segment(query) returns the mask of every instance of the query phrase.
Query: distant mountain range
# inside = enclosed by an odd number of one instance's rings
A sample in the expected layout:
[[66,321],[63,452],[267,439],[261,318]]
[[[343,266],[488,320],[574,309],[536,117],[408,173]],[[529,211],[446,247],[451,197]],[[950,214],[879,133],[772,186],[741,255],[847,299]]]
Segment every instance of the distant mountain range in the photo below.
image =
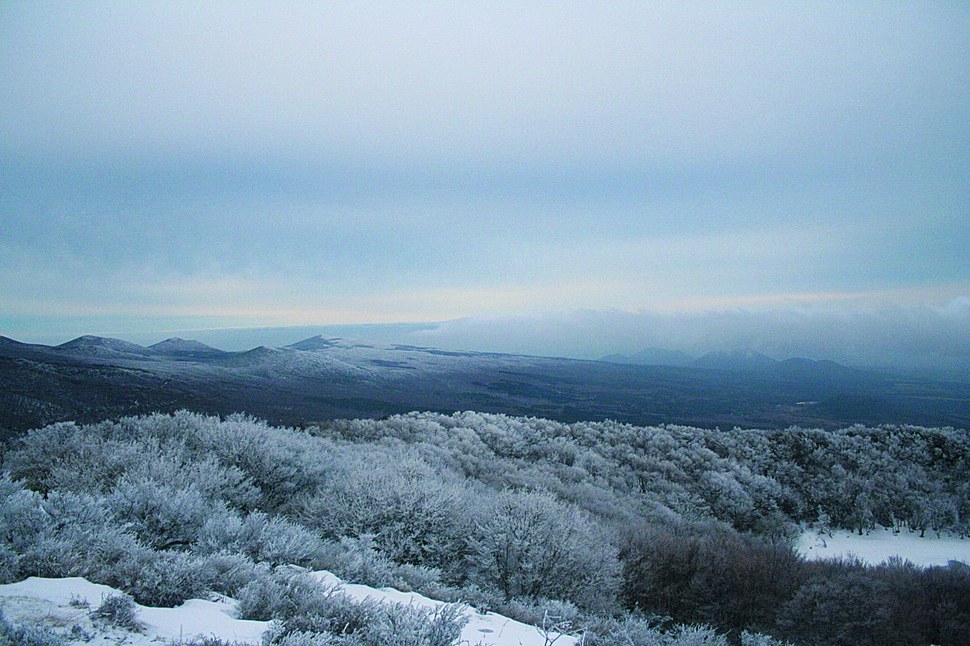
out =
[[754,352],[718,352],[694,358],[682,353],[653,349],[627,357],[614,356],[595,361],[444,350],[414,346],[361,343],[318,335],[282,348],[260,346],[244,352],[225,352],[196,341],[172,338],[147,347],[115,339],[83,336],[58,346],[27,344],[0,336],[0,435],[9,435],[54,421],[87,421],[155,411],[168,412],[183,408],[214,414],[246,412],[275,423],[297,425],[344,417],[376,417],[414,410],[448,411],[465,410],[539,416],[564,421],[611,419],[636,424],[670,423],[712,427],[844,426],[854,423],[905,423],[970,427],[970,390],[963,384],[861,371],[831,362],[796,358],[780,361]]

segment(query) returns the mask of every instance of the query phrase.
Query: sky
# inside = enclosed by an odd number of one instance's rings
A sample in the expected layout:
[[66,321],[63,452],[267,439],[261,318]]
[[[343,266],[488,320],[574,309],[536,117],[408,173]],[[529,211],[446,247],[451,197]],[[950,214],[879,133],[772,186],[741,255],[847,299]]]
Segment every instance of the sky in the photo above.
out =
[[407,333],[441,345],[583,357],[661,346],[699,352],[733,345],[870,363],[892,351],[901,363],[970,362],[970,10],[966,2],[702,2],[327,2],[0,2],[0,335],[50,344],[88,333],[147,341],[216,330],[290,327],[419,324]]

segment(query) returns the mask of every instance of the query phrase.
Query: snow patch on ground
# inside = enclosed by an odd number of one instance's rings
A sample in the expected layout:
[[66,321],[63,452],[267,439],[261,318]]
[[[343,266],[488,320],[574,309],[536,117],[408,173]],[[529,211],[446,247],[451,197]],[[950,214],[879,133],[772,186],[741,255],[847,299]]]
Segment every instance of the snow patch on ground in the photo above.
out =
[[137,605],[138,619],[144,626],[144,630],[139,633],[98,625],[90,616],[91,611],[99,607],[104,598],[121,593],[110,587],[92,583],[80,577],[56,579],[31,577],[23,581],[0,586],[0,606],[6,619],[15,625],[27,624],[44,626],[59,634],[70,643],[104,646],[123,643],[130,646],[157,645],[168,641],[213,635],[226,640],[258,645],[268,623],[236,619],[237,607],[235,601],[223,597],[218,600],[190,600],[175,608],[154,608]]
[[841,530],[824,533],[810,530],[803,533],[796,546],[797,552],[810,559],[817,559],[855,556],[870,564],[882,563],[895,555],[922,567],[947,565],[949,561],[961,561],[970,565],[970,539],[944,535],[937,537],[935,533],[927,532],[925,537],[920,537],[919,533],[906,530],[896,533],[886,528],[878,528],[861,536],[857,533]]
[[[492,612],[480,613],[472,608],[466,607],[463,612],[468,621],[461,634],[460,643],[485,646],[544,646],[553,642],[558,646],[575,646],[577,639],[572,636],[551,632],[547,636],[538,628]],[[342,591],[353,599],[361,601],[367,598],[372,598],[381,602],[409,605],[433,609],[447,604],[413,592],[407,593],[388,588],[376,589],[366,586],[346,583],[331,573],[324,571],[312,573],[319,580],[326,585],[338,585]]]
[[[71,644],[101,646],[124,644],[128,646],[157,646],[171,641],[188,640],[197,637],[215,637],[222,640],[257,645],[261,643],[261,635],[268,627],[268,622],[237,619],[238,607],[234,600],[224,597],[215,597],[211,600],[189,600],[177,608],[154,608],[137,605],[138,619],[145,627],[141,634],[99,625],[92,620],[90,613],[108,596],[120,594],[118,590],[77,577],[57,579],[32,577],[18,583],[0,585],[0,606],[7,620],[15,625],[28,624],[44,626],[54,631]],[[545,634],[537,628],[494,613],[481,613],[467,607],[462,610],[468,619],[459,643],[486,646],[543,646],[555,642],[556,646],[575,646],[577,638],[555,633]],[[337,586],[355,601],[371,598],[381,602],[407,604],[433,609],[446,604],[418,594],[345,583],[330,572],[320,571],[312,574],[325,585]]]

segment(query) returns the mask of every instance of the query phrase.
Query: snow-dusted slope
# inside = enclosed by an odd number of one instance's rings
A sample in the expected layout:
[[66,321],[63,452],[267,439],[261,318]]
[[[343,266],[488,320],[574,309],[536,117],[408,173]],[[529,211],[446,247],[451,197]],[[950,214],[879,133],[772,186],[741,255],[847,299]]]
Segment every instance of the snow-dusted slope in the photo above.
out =
[[74,355],[96,357],[123,357],[127,355],[138,357],[146,357],[151,355],[151,351],[142,346],[118,339],[84,335],[55,347],[61,352]]
[[[223,597],[212,600],[190,600],[176,608],[154,608],[137,605],[138,619],[144,626],[143,632],[135,633],[97,624],[91,617],[91,610],[97,608],[105,598],[121,593],[115,589],[79,578],[53,579],[32,577],[20,582],[0,586],[0,606],[6,619],[16,625],[27,623],[44,626],[59,634],[71,645],[105,646],[123,643],[130,646],[146,646],[169,640],[189,640],[195,637],[215,637],[223,640],[255,645],[260,644],[262,634],[268,627],[268,622],[237,619],[237,602]],[[463,611],[468,619],[460,642],[485,646],[543,646],[549,642],[541,629],[492,613],[481,614],[466,606]],[[372,598],[381,602],[406,604],[434,608],[444,604],[415,593],[404,593],[390,589],[376,589],[361,585],[346,584],[330,572],[320,571],[313,575],[326,585],[337,585],[350,597],[357,600]],[[559,646],[574,646],[578,640],[570,636],[551,633],[547,637]]]
[[173,337],[147,347],[153,354],[177,357],[207,357],[221,355],[225,354],[225,352],[194,340],[186,340],[179,338]]

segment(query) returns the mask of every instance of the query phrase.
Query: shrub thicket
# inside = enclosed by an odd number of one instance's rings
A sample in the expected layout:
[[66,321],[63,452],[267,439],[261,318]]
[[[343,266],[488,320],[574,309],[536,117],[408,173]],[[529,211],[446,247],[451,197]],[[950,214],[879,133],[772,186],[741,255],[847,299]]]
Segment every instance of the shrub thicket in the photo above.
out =
[[[499,415],[417,413],[380,420],[344,420],[304,430],[276,428],[240,414],[223,419],[182,412],[83,425],[61,423],[32,431],[5,449],[0,480],[0,580],[7,582],[30,576],[80,576],[122,589],[143,605],[173,605],[213,590],[240,598],[247,616],[281,620],[275,643],[374,643],[387,625],[398,626],[417,643],[431,643],[436,619],[348,606],[291,573],[285,566],[326,569],[362,583],[420,591],[534,620],[563,616],[601,643],[773,643],[759,631],[800,644],[970,644],[970,575],[964,566],[922,569],[907,564],[805,563],[788,546],[800,523],[816,522],[863,532],[876,525],[970,534],[970,437],[963,431],[909,427],[716,431],[674,426],[638,427],[608,422],[569,424]],[[357,615],[368,615],[368,629],[348,632]],[[662,626],[629,611],[670,617]]]

